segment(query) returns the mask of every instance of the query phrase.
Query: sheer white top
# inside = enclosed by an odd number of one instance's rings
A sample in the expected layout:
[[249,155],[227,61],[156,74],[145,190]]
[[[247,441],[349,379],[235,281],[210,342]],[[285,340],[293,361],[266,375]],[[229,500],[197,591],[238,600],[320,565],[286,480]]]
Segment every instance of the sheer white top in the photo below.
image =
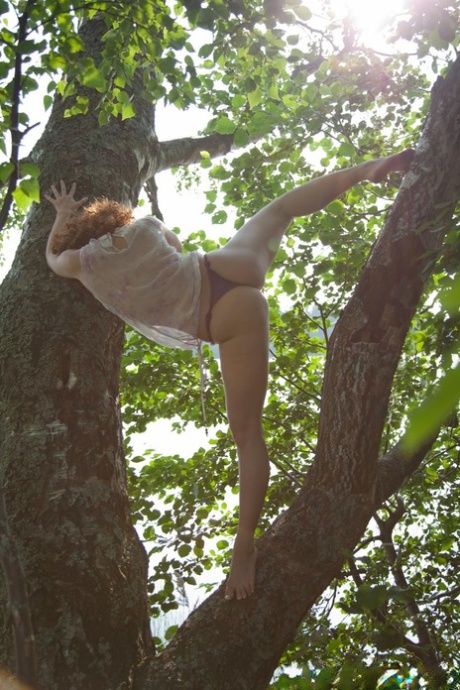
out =
[[190,349],[198,346],[199,342],[197,337],[201,283],[198,254],[194,252],[183,255],[167,243],[161,228],[163,223],[154,217],[147,217],[115,231],[114,235],[123,236],[128,246],[122,250],[113,246],[111,233],[92,241],[80,250],[80,255],[84,284],[105,307],[146,337],[162,345]]

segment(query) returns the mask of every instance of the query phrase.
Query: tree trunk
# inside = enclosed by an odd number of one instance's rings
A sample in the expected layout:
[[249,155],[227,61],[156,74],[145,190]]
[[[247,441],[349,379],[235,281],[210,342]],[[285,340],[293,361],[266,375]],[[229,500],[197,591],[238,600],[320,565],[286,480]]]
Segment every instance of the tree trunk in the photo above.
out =
[[[66,281],[51,273],[45,262],[45,243],[56,212],[47,202],[32,207],[13,266],[0,289],[1,478],[9,522],[25,572],[36,645],[39,687],[49,690],[105,690],[131,686],[134,668],[152,650],[146,588],[147,556],[131,523],[121,431],[118,385],[123,338],[123,323],[103,309],[77,281]],[[70,104],[57,101],[46,130],[31,156],[41,169],[41,189],[46,191],[61,179],[78,182],[78,196],[106,196],[134,206],[156,146],[152,131],[153,107],[136,98],[137,119],[99,127],[94,114],[63,119],[63,112]],[[10,616],[1,616],[0,665],[14,669]],[[89,54],[98,57],[99,37],[106,27],[97,19],[82,28]],[[0,609],[6,611],[4,584],[0,577]]]

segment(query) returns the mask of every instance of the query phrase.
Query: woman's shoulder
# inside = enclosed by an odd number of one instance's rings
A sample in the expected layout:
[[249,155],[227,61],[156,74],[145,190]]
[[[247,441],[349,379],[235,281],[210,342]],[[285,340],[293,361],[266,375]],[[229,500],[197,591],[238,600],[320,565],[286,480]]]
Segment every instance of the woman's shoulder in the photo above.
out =
[[82,250],[82,258],[85,265],[89,261],[94,261],[96,257],[101,260],[121,254],[125,255],[124,261],[132,260],[136,261],[139,255],[145,256],[153,251],[158,251],[159,247],[166,245],[165,234],[166,226],[154,216],[147,216],[136,220],[98,238],[93,238]]
[[137,219],[128,225],[117,228],[112,234],[115,236],[121,236],[127,239],[129,245],[136,237],[144,235],[148,235],[150,236],[155,235],[158,237],[164,234],[165,228],[166,227],[160,220],[153,216],[146,216],[139,219]]
[[115,232],[121,231],[125,231],[131,229],[150,228],[148,229],[154,228],[161,231],[166,227],[163,222],[154,216],[146,216],[135,220],[129,225],[119,229]]

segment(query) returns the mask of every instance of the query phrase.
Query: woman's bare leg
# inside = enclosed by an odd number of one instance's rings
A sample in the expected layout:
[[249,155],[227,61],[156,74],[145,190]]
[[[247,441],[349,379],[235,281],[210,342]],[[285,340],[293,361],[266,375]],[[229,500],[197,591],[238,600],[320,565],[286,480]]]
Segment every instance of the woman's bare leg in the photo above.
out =
[[363,181],[380,182],[391,171],[407,171],[413,156],[413,151],[408,149],[397,154],[371,161],[366,161],[356,166],[319,177],[284,194],[264,207],[241,228],[226,246],[209,254],[210,262],[215,271],[229,280],[260,288],[263,286],[265,276],[275,256],[282,238],[293,218],[305,216],[317,212],[355,185]]
[[237,535],[235,541],[230,572],[226,586],[226,599],[244,599],[254,592],[256,554],[254,535],[263,505],[269,478],[269,460],[262,428],[262,413],[268,379],[268,312],[266,300],[257,289],[242,286],[225,295],[215,306],[212,322],[212,333],[215,341],[219,343],[222,374],[224,383],[228,421],[238,451],[239,469],[239,518]]
[[[229,423],[238,451],[240,479],[240,510],[238,531],[235,542],[230,573],[226,587],[226,598],[244,598],[251,595],[254,589],[256,559],[257,555],[254,544],[254,534],[263,505],[269,477],[269,463],[261,422],[268,375],[268,318],[266,302],[256,287],[261,287],[268,269],[284,233],[293,217],[315,212],[358,182],[365,179],[377,181],[385,176],[389,171],[406,169],[409,164],[399,155],[371,162],[316,179],[284,195],[267,206],[252,218],[223,249],[209,254],[213,269],[228,279],[245,285],[230,291],[214,305],[211,329],[214,340],[219,344]],[[208,278],[204,270],[204,286],[201,309],[199,338],[207,339],[205,319],[209,294]]]

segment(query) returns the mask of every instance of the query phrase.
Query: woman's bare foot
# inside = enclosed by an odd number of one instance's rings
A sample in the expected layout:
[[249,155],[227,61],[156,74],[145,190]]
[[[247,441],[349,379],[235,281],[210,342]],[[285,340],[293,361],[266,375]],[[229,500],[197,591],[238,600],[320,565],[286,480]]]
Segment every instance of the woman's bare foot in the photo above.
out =
[[257,555],[257,551],[254,545],[253,537],[237,536],[235,540],[229,577],[226,584],[225,595],[225,600],[238,599],[244,599],[252,595],[254,591],[255,579],[255,570]]
[[371,182],[377,183],[382,181],[390,172],[401,172],[406,173],[414,157],[414,150],[409,148],[393,155],[375,160],[369,163],[369,172],[367,175],[367,179]]

